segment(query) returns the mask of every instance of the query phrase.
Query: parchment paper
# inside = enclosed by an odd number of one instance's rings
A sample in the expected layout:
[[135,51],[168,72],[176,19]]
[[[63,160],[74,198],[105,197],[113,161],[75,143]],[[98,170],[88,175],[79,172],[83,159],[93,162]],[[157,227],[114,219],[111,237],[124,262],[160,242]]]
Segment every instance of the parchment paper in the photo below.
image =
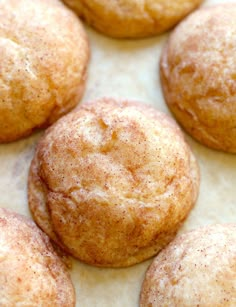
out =
[[[164,112],[169,113],[163,99],[159,81],[158,66],[160,54],[169,33],[149,39],[128,41],[110,39],[103,36],[90,29],[86,28],[90,39],[92,54],[89,71],[89,75],[86,92],[82,102],[103,96],[124,97],[139,100],[144,103],[151,104]],[[186,136],[199,162],[201,170],[201,179],[200,194],[196,205],[180,232],[184,232],[208,224],[230,222],[236,222],[236,155],[226,154],[208,149]],[[77,295],[77,306],[86,307],[137,307],[141,285],[146,270],[151,260],[142,263],[129,268],[121,269],[105,269],[95,268],[81,263],[74,259],[71,273]],[[42,133],[38,133],[26,139],[6,145],[0,145],[0,207],[6,207],[25,215],[30,216],[27,203],[27,173],[37,141]],[[217,3],[236,2],[236,1],[211,0],[206,1],[204,5]]]

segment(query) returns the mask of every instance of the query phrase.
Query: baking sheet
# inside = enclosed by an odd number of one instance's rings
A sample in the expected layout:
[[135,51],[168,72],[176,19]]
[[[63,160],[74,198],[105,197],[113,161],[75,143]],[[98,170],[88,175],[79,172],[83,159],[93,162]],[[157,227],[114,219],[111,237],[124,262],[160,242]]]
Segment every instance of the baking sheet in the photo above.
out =
[[[97,33],[90,29],[86,28],[90,39],[92,54],[89,70],[89,75],[86,92],[82,102],[104,96],[108,96],[135,99],[154,106],[165,113],[169,113],[162,96],[158,72],[158,66],[161,50],[167,38],[169,33],[149,39],[128,41],[110,39]],[[186,136],[198,159],[201,171],[201,178],[200,193],[197,203],[180,232],[184,232],[205,225],[215,223],[236,222],[236,155],[225,154],[211,150],[199,144],[188,136]],[[73,260],[71,275],[77,292],[77,306],[84,307],[137,307],[141,285],[145,272],[151,260],[147,261],[129,268],[117,269],[104,269],[92,267]],[[27,174],[36,143],[42,133],[37,133],[27,139],[5,145],[0,145],[0,207],[9,208],[19,213],[30,216],[27,204]],[[236,2],[236,1],[214,0],[208,0],[204,5],[217,3]]]

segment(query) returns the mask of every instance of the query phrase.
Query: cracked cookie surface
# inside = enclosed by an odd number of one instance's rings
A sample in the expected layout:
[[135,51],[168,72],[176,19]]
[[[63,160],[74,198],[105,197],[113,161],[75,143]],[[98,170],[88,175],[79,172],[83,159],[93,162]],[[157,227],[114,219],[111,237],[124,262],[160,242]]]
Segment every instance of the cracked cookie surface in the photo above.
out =
[[65,3],[71,8],[83,19],[90,25],[99,31],[110,36],[120,38],[135,38],[156,35],[168,30],[198,6],[203,0],[122,0],[109,0],[64,0]]
[[36,225],[34,222],[23,216],[5,209],[0,208],[0,301],[0,305],[9,307],[22,306],[30,306],[34,307],[43,306],[47,307],[51,306],[56,307],[75,307],[75,292],[68,272],[65,266],[53,248],[49,239]]
[[0,2],[0,53],[1,57],[0,78],[0,143],[13,141],[28,135],[38,128],[47,126],[74,107],[80,99],[84,90],[89,52],[88,42],[82,26],[77,17],[57,0],[30,1],[4,0]]
[[201,9],[192,14],[175,29],[171,35],[167,44],[163,51],[160,67],[162,86],[166,102],[178,121],[186,130],[189,134],[205,145],[214,149],[222,150],[228,152],[236,153],[236,98],[235,94],[236,90],[236,63],[235,59],[236,39],[236,4],[225,4]]
[[94,265],[115,267],[131,265],[142,261],[154,255],[166,244],[170,241],[189,212],[197,198],[199,182],[199,172],[196,161],[179,128],[168,116],[140,103],[104,98],[92,103],[83,104],[75,111],[60,120],[49,129],[39,143],[30,170],[28,184],[28,195],[30,208],[36,222],[46,233],[66,251],[83,261]]
[[161,306],[165,307],[174,306],[193,307],[197,306],[202,307],[208,306],[223,307],[231,307],[236,306],[236,224],[222,225],[218,224],[198,229],[182,235],[169,244],[155,259],[147,271],[142,288],[140,302],[140,307],[145,307],[150,306],[154,307]]

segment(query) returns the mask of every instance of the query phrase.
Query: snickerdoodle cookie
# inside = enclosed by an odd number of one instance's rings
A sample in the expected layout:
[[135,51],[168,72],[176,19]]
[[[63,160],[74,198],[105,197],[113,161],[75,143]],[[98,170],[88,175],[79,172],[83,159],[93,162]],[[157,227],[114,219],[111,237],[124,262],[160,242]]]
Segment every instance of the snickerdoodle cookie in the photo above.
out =
[[164,32],[172,27],[184,17],[198,6],[204,0],[121,0],[71,0],[63,0],[70,7],[82,18],[90,25],[99,31],[110,36],[120,38],[134,38],[150,36]]
[[40,306],[51,307],[71,307],[75,306],[75,292],[69,274],[61,260],[54,250],[48,237],[36,226],[34,222],[21,215],[0,208],[0,306],[14,307],[17,306],[27,306],[36,307]]
[[175,306],[187,307],[191,306],[207,307],[205,306],[224,307],[232,307],[236,306],[236,225],[216,225],[210,226],[187,233],[176,239],[159,254],[151,265],[147,272],[142,288],[140,302],[140,307],[155,307],[160,306],[164,307]]
[[197,198],[199,183],[199,172],[196,161],[179,128],[169,117],[151,107],[146,106],[140,103],[103,98],[95,102],[82,105],[75,111],[61,119],[51,127],[47,131],[38,144],[34,158],[31,165],[28,184],[28,194],[30,209],[37,224],[56,242],[65,250],[82,261],[97,266],[119,267],[132,265],[142,261],[154,255],[173,238],[181,224],[188,214]]
[[0,5],[0,53],[1,57],[0,72],[0,143],[13,141],[30,134],[36,128],[47,126],[74,107],[78,102],[83,93],[86,75],[86,70],[89,54],[89,48],[85,32],[77,17],[58,0],[1,0]]
[[192,14],[178,26],[171,35],[167,44],[163,51],[160,67],[162,84],[166,101],[169,107],[177,119],[186,130],[190,134],[200,142],[212,148],[229,152],[236,153],[236,59],[235,55],[236,47],[236,4],[229,4],[227,5],[220,5],[201,9]]

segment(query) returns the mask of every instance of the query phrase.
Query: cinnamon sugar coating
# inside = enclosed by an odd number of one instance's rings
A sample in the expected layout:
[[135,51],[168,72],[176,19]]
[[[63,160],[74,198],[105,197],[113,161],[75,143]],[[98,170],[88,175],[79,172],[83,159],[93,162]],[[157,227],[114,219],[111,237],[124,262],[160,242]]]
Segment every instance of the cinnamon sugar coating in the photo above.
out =
[[165,32],[176,24],[189,13],[198,7],[203,0],[118,0],[67,0],[63,1],[71,8],[83,19],[90,25],[99,31],[109,36],[120,38],[134,38],[147,37]]
[[9,211],[5,209],[0,208],[0,299],[0,306],[14,307],[17,306],[27,306],[36,307],[40,306],[51,307],[71,307],[75,306],[75,292],[68,272],[64,264],[54,250],[48,237],[36,226],[34,222],[23,216]]
[[189,134],[205,145],[214,149],[221,150],[228,152],[236,153],[236,99],[235,95],[236,91],[236,63],[235,59],[236,41],[236,4],[226,4],[201,9],[192,14],[177,27],[171,35],[166,46],[163,51],[160,67],[161,77],[165,99],[169,107],[179,122]]
[[22,1],[14,0],[1,0],[0,5],[0,53],[1,57],[0,78],[0,143],[13,141],[28,135],[38,128],[47,126],[74,107],[79,102],[84,90],[86,71],[89,55],[89,48],[85,32],[78,18],[58,0],[26,0]]
[[119,267],[132,265],[148,258],[155,254],[172,239],[196,200],[199,186],[199,171],[196,161],[179,128],[169,117],[151,107],[139,103],[126,101],[118,101],[108,98],[104,98],[95,102],[82,105],[75,111],[61,119],[50,128],[39,142],[30,170],[28,184],[28,195],[30,208],[36,222],[47,234],[65,250],[82,261],[98,266]]
[[180,236],[167,246],[155,259],[148,270],[142,288],[140,302],[140,307],[174,306],[189,307],[203,307],[207,306],[224,307],[234,307],[236,304],[236,225],[214,225],[195,230]]

